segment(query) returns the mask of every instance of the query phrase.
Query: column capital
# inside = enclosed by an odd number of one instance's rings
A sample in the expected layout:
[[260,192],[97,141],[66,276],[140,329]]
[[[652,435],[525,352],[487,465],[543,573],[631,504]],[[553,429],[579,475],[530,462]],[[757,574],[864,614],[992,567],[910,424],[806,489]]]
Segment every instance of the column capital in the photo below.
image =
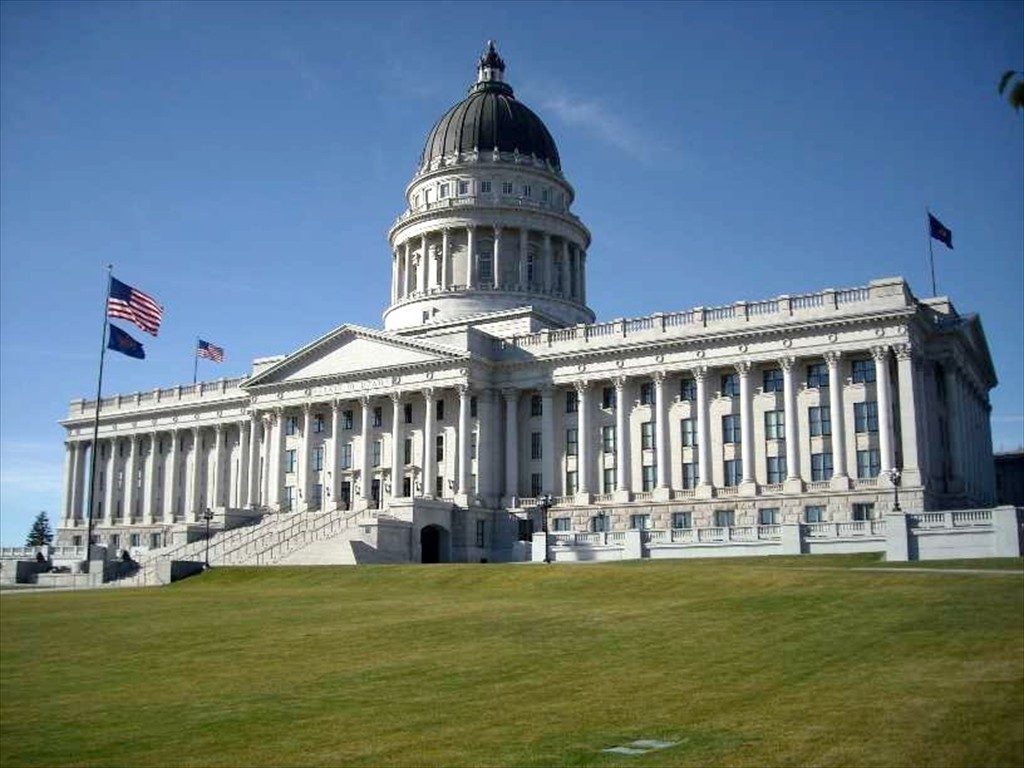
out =
[[663,383],[667,375],[665,370],[660,369],[654,371],[651,376],[653,381],[659,384]]
[[426,387],[421,389],[421,393],[424,398],[426,402],[433,402],[435,395],[435,389],[432,387]]
[[401,403],[404,393],[401,391],[394,391],[389,393],[389,397],[394,405],[398,405]]
[[553,383],[546,383],[541,385],[537,389],[538,393],[543,397],[553,397],[556,388]]
[[823,355],[824,359],[830,369],[831,368],[835,367],[840,363],[842,356],[841,351],[835,350],[825,351]]
[[362,395],[358,397],[358,401],[363,409],[368,408],[371,398],[367,395]]
[[793,356],[783,356],[778,359],[779,367],[784,371],[790,371],[795,367],[796,361]]
[[309,402],[304,402],[301,406],[302,411],[305,415],[309,415],[311,413],[315,403]]
[[751,369],[751,362],[748,360],[742,360],[735,363],[734,366],[737,373],[741,378],[748,376]]
[[628,377],[624,375],[620,375],[612,378],[612,382],[615,389],[617,393],[622,391],[625,387],[628,380]]
[[701,365],[702,366],[697,366],[690,371],[695,380],[699,382],[705,380],[707,377],[709,370],[707,366]]
[[215,431],[218,437],[222,436],[224,432],[225,428],[225,424],[221,423],[215,424]]
[[581,379],[574,382],[573,381],[573,385],[579,395],[581,395],[587,392],[589,388],[591,383],[589,380],[585,380]]
[[519,398],[520,390],[515,388],[504,388],[500,390],[502,395],[507,401],[515,401]]
[[877,346],[872,346],[870,351],[873,358],[877,361],[886,361],[889,350],[889,345],[879,345]]
[[910,360],[914,358],[914,346],[910,343],[899,344],[893,345],[893,350],[897,359],[900,360]]
[[465,397],[469,394],[470,390],[468,383],[459,383],[455,385],[455,388],[461,398]]

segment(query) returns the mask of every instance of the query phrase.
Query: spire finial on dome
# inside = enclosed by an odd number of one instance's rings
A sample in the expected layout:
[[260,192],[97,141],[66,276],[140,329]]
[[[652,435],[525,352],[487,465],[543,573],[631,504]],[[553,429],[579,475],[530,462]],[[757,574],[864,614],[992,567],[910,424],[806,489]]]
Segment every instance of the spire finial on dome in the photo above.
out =
[[486,50],[479,60],[477,82],[502,82],[505,68],[505,63],[498,54],[493,40],[488,40]]

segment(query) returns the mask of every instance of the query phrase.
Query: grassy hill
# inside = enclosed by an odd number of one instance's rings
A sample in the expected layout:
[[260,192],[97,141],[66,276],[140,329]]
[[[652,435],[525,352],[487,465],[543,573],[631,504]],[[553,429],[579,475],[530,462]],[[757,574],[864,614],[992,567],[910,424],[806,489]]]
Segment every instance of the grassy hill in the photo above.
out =
[[[1010,575],[854,570],[875,563],[871,555],[567,566],[513,565],[219,570],[161,589],[0,595],[0,766],[19,765],[687,765],[1021,765],[1024,760],[1024,580],[1017,560]],[[679,742],[676,746],[633,758],[600,750],[644,738]]]

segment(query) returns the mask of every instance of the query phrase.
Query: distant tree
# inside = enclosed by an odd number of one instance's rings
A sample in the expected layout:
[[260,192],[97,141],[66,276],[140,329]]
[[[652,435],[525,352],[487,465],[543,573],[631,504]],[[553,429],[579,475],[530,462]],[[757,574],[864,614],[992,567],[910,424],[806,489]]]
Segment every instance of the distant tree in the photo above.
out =
[[[998,91],[1000,95],[1006,94],[1011,107],[1018,111],[1024,108],[1024,75],[1014,70],[1008,70],[1002,76],[999,82]],[[1015,77],[1016,79],[1012,86],[1008,88],[1011,82]]]
[[42,511],[36,516],[29,533],[26,542],[26,546],[39,546],[48,545],[53,541],[53,536],[46,511]]

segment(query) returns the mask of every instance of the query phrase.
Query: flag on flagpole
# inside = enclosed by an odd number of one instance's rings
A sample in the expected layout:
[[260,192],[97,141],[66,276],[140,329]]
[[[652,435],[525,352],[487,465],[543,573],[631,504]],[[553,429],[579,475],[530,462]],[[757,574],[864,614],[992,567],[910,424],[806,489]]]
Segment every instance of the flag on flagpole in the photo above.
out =
[[931,238],[935,239],[945,244],[949,249],[953,249],[952,240],[952,235],[951,230],[944,225],[933,215],[929,212],[929,225]]
[[143,345],[131,336],[114,325],[109,325],[109,336],[107,348],[137,359],[145,359],[145,354]]
[[162,308],[151,296],[140,290],[119,281],[111,276],[107,307],[107,313],[108,317],[128,320],[144,331],[156,337],[162,318]]
[[224,349],[220,347],[199,338],[197,348],[197,353],[198,357],[202,357],[217,363],[223,362],[224,356]]

